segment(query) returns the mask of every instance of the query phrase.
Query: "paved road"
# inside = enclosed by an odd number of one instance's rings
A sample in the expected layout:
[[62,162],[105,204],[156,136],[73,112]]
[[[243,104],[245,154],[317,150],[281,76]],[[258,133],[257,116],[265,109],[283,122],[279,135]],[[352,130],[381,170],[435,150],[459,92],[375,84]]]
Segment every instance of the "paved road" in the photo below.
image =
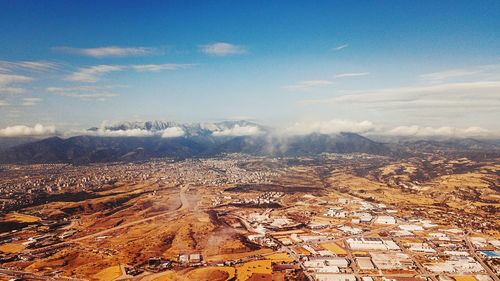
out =
[[403,243],[400,243],[399,239],[395,239],[402,251],[406,254],[412,259],[414,263],[418,268],[420,270],[419,275],[428,277],[434,281],[438,281],[438,280],[435,275],[434,275],[427,271],[427,269],[414,257],[414,253],[410,251],[401,244]]
[[499,279],[497,276],[486,263],[483,262],[482,257],[481,258],[478,254],[477,256],[476,250],[472,244],[470,240],[468,235],[467,235],[463,237],[465,241],[467,246],[468,246],[469,250],[472,255],[481,265],[486,271],[491,278],[495,281],[499,281]]

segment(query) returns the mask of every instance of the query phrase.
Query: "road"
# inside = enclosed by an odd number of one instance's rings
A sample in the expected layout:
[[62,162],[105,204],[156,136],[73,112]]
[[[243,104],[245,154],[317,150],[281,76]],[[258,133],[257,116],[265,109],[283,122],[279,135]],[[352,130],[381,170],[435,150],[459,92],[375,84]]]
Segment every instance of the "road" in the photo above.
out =
[[415,265],[417,266],[420,272],[419,276],[424,276],[428,277],[434,281],[438,281],[438,280],[435,275],[434,275],[427,271],[427,269],[415,258],[414,253],[410,251],[405,247],[402,244],[399,239],[395,239],[402,251],[410,257]]
[[46,276],[38,275],[33,273],[14,270],[2,269],[0,267],[0,276],[5,276],[10,277],[21,278],[31,280],[52,280],[50,281],[57,280],[79,281],[84,280],[84,279],[71,278],[71,277],[58,276],[52,277],[54,276]]
[[85,240],[90,238],[94,238],[105,235],[112,232],[123,229],[154,220],[161,217],[168,216],[178,213],[186,209],[191,208],[191,203],[186,196],[186,192],[190,187],[186,185],[182,185],[180,189],[179,196],[181,202],[180,207],[176,209],[171,211],[167,211],[156,215],[131,222],[97,232],[80,237],[72,239],[62,242],[48,246],[29,250],[28,252],[37,252],[50,249],[56,247],[58,247]]
[[[35,249],[31,249],[24,252],[31,253],[38,252],[51,249],[57,247],[68,245],[85,240],[90,238],[94,238],[105,235],[114,231],[131,227],[143,223],[154,220],[161,217],[173,215],[182,211],[194,208],[192,203],[187,197],[186,193],[190,187],[187,185],[181,185],[179,193],[179,197],[181,202],[180,206],[176,209],[171,211],[167,211],[156,215],[114,227],[94,233],[80,237],[72,239],[59,243],[48,246]],[[33,273],[13,270],[3,269],[0,268],[0,275],[8,276],[13,277],[18,277],[29,278],[33,280],[81,280],[82,279],[78,279],[66,277],[58,277],[54,279],[54,277],[44,276],[37,275]]]
[[494,281],[500,281],[496,274],[495,274],[487,264],[483,262],[482,257],[481,257],[477,254],[476,250],[472,244],[470,240],[468,235],[467,235],[463,237],[469,249],[469,251],[474,258],[478,261],[488,274]]

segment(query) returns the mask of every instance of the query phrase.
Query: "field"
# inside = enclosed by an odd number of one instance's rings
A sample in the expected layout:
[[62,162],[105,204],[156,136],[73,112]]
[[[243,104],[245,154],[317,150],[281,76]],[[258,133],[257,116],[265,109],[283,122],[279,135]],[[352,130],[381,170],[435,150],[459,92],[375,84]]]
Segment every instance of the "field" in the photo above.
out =
[[263,256],[268,260],[270,260],[273,262],[293,262],[294,260],[288,253],[280,252],[276,253],[275,253]]
[[321,245],[321,246],[327,250],[328,250],[337,255],[342,256],[348,255],[345,249],[340,246],[336,243],[324,243],[319,245]]
[[244,252],[240,253],[228,254],[219,255],[211,256],[207,258],[207,261],[217,261],[232,260],[241,259],[253,256],[266,254],[274,252],[270,249],[260,249],[260,250]]
[[240,266],[236,267],[236,276],[238,281],[244,281],[248,279],[254,274],[261,274],[272,275],[271,262],[270,260],[256,260],[258,261],[253,261],[247,262]]
[[115,266],[109,267],[102,270],[93,276],[95,278],[98,280],[103,281],[110,281],[115,279],[122,275],[121,267],[118,265]]
[[36,222],[40,220],[40,218],[35,216],[18,213],[17,212],[14,212],[6,214],[3,220],[8,221],[15,221],[19,222],[28,223]]
[[457,281],[477,281],[477,280],[474,276],[468,275],[463,275],[459,276],[453,276],[453,278]]
[[9,253],[16,253],[20,252],[25,249],[25,246],[21,244],[9,243],[5,244],[0,245],[0,252]]
[[202,268],[196,269],[189,272],[185,275],[186,280],[209,280],[220,281],[229,280],[232,278],[234,278],[236,270],[232,267],[206,267]]

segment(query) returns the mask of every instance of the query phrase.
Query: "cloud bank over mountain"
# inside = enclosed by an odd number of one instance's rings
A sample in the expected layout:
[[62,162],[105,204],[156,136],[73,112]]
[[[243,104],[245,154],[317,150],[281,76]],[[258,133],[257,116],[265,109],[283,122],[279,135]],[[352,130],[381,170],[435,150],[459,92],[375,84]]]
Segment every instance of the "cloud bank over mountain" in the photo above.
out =
[[41,124],[37,124],[32,127],[27,126],[23,125],[10,126],[2,129],[0,129],[0,137],[11,137],[32,136],[48,136],[56,134],[56,130],[55,126],[51,125],[45,126]]
[[191,123],[182,123],[157,121],[112,123],[104,122],[99,126],[84,130],[56,130],[56,126],[37,124],[31,127],[24,125],[9,126],[0,130],[0,137],[35,136],[39,137],[56,135],[66,137],[80,135],[107,137],[153,137],[170,138],[203,136],[224,137],[257,137],[265,135],[276,137],[304,136],[310,134],[333,135],[345,132],[359,134],[367,136],[378,136],[412,138],[468,138],[472,137],[487,138],[500,138],[500,133],[477,126],[462,127],[444,126],[437,127],[412,125],[403,125],[395,127],[380,125],[368,120],[359,121],[338,119],[324,121],[303,121],[279,128],[267,127],[249,121],[234,121]]

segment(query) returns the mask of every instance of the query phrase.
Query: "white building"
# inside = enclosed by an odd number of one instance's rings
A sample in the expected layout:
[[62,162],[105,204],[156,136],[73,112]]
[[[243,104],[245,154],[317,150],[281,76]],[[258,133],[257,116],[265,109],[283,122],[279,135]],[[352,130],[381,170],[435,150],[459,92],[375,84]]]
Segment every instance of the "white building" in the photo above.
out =
[[392,225],[396,224],[396,219],[394,217],[390,216],[378,216],[374,222],[376,224]]
[[316,280],[321,281],[356,281],[356,279],[355,275],[349,274],[315,274]]
[[416,252],[431,253],[435,253],[436,251],[426,243],[408,243],[409,250]]
[[461,257],[457,258],[443,262],[428,264],[424,264],[425,267],[432,272],[441,273],[445,272],[450,273],[459,273],[461,274],[466,273],[470,273],[481,272],[484,270],[480,264],[471,257]]
[[357,263],[360,270],[372,270],[375,268],[372,262],[370,257],[357,257],[356,259],[356,263]]
[[412,231],[422,231],[424,230],[422,226],[417,225],[413,224],[407,224],[403,225],[399,225],[399,227],[401,230]]
[[365,238],[350,238],[346,240],[352,250],[399,250],[400,248],[399,247],[394,241],[387,239],[384,240],[379,238],[363,237]]

